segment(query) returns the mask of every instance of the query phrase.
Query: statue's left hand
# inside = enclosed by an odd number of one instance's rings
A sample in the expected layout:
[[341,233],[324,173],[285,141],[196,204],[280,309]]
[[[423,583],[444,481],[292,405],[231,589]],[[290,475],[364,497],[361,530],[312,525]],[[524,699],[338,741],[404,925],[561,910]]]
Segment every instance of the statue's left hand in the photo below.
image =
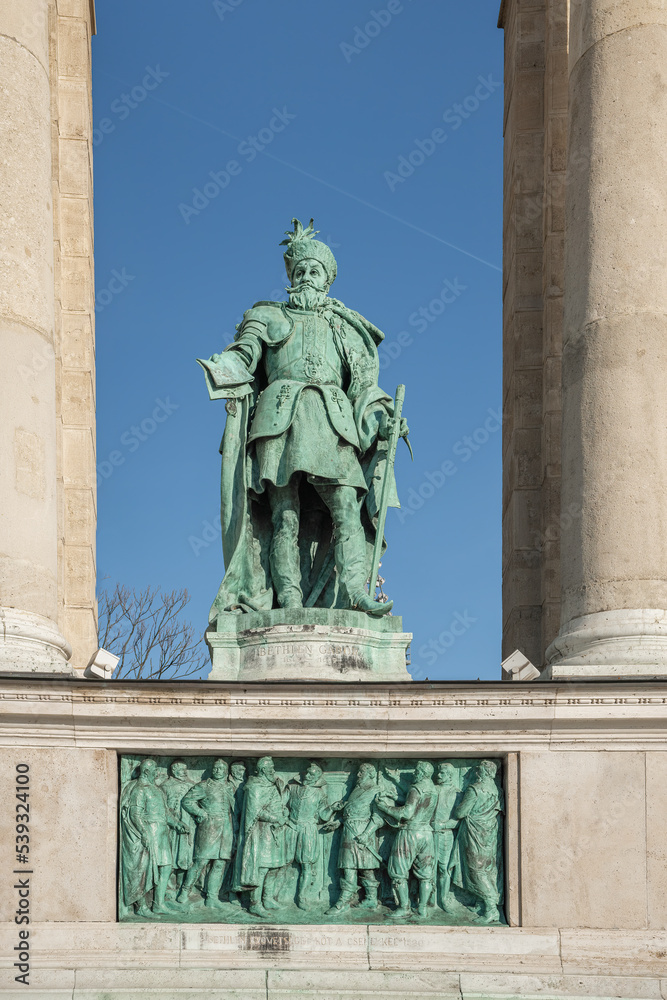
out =
[[[378,438],[381,440],[388,440],[391,435],[394,425],[394,418],[389,416],[385,411],[380,418],[378,428]],[[407,420],[401,416],[399,433],[399,437],[406,438],[410,435]]]

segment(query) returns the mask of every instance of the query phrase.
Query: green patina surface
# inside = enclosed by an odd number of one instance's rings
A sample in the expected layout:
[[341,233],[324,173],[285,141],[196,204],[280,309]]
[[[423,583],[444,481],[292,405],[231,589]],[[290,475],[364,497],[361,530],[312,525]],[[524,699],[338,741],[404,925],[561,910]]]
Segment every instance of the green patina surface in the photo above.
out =
[[144,757],[124,754],[121,759],[119,912],[121,920],[182,922],[320,924],[352,923],[469,925],[503,923],[502,823],[503,801],[499,761],[446,760],[302,760],[291,758]]
[[251,612],[242,616],[227,614],[219,614],[217,621],[217,632],[237,634],[247,630],[267,628],[281,625],[298,627],[319,626],[330,628],[350,628],[361,629],[374,633],[384,633],[397,634],[403,632],[403,621],[401,616],[386,616],[378,618],[355,611],[339,609],[314,608],[310,609],[275,609],[263,612]]
[[226,615],[296,608],[355,609],[367,616],[380,617],[390,612],[391,602],[375,599],[378,561],[384,546],[384,519],[388,506],[399,506],[394,477],[394,459],[399,437],[407,438],[408,426],[400,416],[403,386],[395,400],[380,388],[378,346],[385,335],[372,323],[328,294],[338,269],[330,247],[314,238],[316,231],[293,219],[294,229],[283,242],[285,267],[290,282],[288,303],[261,301],[245,312],[233,343],[201,363],[211,399],[225,399],[227,415],[222,443],[221,518],[225,575],[209,615],[212,624]]

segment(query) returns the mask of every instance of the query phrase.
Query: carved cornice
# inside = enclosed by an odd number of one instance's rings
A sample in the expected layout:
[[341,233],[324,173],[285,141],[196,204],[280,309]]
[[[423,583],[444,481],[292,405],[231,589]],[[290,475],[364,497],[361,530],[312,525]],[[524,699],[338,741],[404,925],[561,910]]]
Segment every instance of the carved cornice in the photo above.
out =
[[224,744],[243,753],[266,748],[287,753],[306,752],[314,743],[332,754],[360,753],[445,753],[510,752],[526,749],[667,749],[667,682],[543,683],[530,684],[490,683],[327,684],[176,682],[89,682],[70,679],[0,678],[0,743],[5,745],[19,739],[34,745],[76,745],[90,748],[131,749],[221,750]]

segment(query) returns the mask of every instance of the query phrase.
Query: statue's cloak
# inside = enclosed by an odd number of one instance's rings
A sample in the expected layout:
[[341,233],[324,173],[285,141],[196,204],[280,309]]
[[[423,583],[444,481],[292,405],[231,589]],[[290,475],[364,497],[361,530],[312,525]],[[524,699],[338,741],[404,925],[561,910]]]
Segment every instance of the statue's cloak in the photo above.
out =
[[274,784],[263,776],[250,777],[246,783],[234,864],[232,885],[235,892],[262,885],[261,869],[283,867],[287,862],[286,829],[283,816],[283,793],[278,783]]
[[125,788],[120,797],[121,839],[120,862],[120,878],[123,902],[130,909],[134,903],[140,902],[151,889],[157,884],[159,873],[155,852],[143,845],[142,832],[132,819],[132,813],[136,798],[143,786],[138,779],[134,779]]
[[[234,341],[218,359],[202,362],[211,398],[226,398],[227,420],[220,448],[222,459],[221,484],[221,525],[225,575],[208,617],[214,625],[220,612],[268,611],[276,604],[269,563],[269,550],[272,532],[267,494],[258,495],[252,490],[254,450],[248,439],[250,422],[259,393],[267,386],[262,365],[258,363],[254,376],[248,377],[237,354],[248,329],[268,347],[275,347],[287,340],[291,333],[276,335],[276,325],[253,322],[253,317],[266,315],[266,308],[285,311],[284,303],[260,302],[247,312]],[[381,490],[387,462],[387,442],[377,438],[378,411],[393,414],[393,400],[378,386],[379,362],[377,347],[385,335],[359,314],[330,298],[324,311],[336,319],[331,324],[335,345],[344,363],[348,381],[344,390],[350,402],[360,445],[359,460],[367,487],[361,513],[367,544],[367,567],[370,572]],[[303,596],[306,607],[346,607],[344,595],[339,596],[338,580],[333,564],[332,528],[328,512],[305,483],[300,532]],[[308,600],[316,583],[326,577],[322,591],[313,603]],[[399,507],[393,470],[389,506]]]

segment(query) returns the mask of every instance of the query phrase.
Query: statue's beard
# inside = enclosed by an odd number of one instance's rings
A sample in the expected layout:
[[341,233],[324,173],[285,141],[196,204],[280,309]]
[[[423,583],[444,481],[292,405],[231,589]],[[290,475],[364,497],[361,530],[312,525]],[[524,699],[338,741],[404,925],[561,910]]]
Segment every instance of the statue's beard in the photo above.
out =
[[290,306],[300,309],[313,310],[319,306],[323,305],[327,298],[327,293],[314,287],[310,282],[302,282],[301,284],[288,288]]

